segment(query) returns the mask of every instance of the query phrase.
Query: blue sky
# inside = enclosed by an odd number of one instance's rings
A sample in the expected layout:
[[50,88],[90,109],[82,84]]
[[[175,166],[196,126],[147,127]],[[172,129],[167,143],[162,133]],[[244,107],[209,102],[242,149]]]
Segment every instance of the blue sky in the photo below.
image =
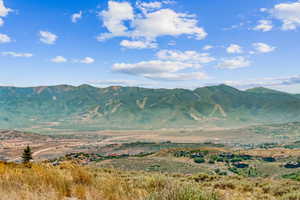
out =
[[67,0],[28,0],[24,1],[12,0],[0,0],[0,85],[29,86],[65,84],[79,85],[88,83],[101,87],[113,85],[139,86],[143,87],[190,88],[225,83],[242,89],[259,86],[264,86],[289,92],[300,93],[300,72],[299,67],[300,39],[299,35],[300,23],[300,1],[276,0],[263,1],[259,0],[170,0],[135,1],[116,0],[112,1],[102,0],[76,0],[71,3]]

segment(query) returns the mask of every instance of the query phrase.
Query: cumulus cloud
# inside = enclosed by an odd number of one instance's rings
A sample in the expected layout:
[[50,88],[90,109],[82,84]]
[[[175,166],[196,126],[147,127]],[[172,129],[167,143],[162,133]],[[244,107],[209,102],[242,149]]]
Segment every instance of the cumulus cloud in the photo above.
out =
[[1,27],[4,23],[4,22],[3,18],[7,16],[9,13],[10,11],[11,13],[12,9],[5,7],[4,2],[3,0],[0,0],[0,25]]
[[212,57],[207,53],[201,53],[194,51],[163,50],[161,50],[156,54],[157,60],[144,61],[136,63],[131,64],[125,63],[117,63],[113,65],[112,70],[116,72],[139,76],[150,79],[164,80],[169,81],[199,80],[207,78],[207,75],[204,73],[199,71],[203,64],[212,62],[216,59]]
[[227,50],[226,48],[227,53],[234,54],[243,53],[242,47],[236,44],[230,44],[227,48]]
[[122,63],[117,63],[113,65],[113,71],[127,74],[141,76],[147,78],[153,79],[168,80],[188,80],[188,76],[189,78],[198,79],[202,79],[206,77],[203,73],[199,72],[187,73],[179,72],[186,69],[190,69],[197,68],[200,66],[191,63],[187,63],[176,61],[167,61],[157,60],[153,60],[151,61],[145,61],[137,63],[132,64]]
[[196,64],[200,64],[209,63],[215,61],[215,58],[211,57],[210,54],[206,53],[199,53],[195,51],[183,51],[166,50],[162,50],[157,53],[157,57],[162,60],[169,60],[187,62]]
[[211,45],[205,45],[202,49],[206,51],[207,51],[213,48],[213,46]]
[[89,64],[93,63],[96,61],[92,58],[90,57],[86,57],[80,61],[82,62],[80,63]]
[[122,40],[120,44],[123,48],[124,47],[132,49],[140,49],[153,48],[157,48],[158,44],[150,41],[136,41]]
[[1,55],[6,56],[16,57],[20,57],[29,58],[33,56],[33,54],[29,53],[20,53],[14,52],[8,51],[10,52],[2,52]]
[[113,65],[113,71],[121,72],[123,73],[136,75],[140,75],[144,76],[152,74],[156,74],[172,72],[176,72],[184,69],[191,68],[195,67],[195,65],[190,63],[187,63],[172,61],[171,61],[151,60],[153,61],[144,61],[137,63],[131,64],[121,63],[117,63]]
[[157,11],[149,13],[143,18],[139,18],[135,19],[133,23],[136,29],[133,31],[132,35],[135,37],[143,37],[149,40],[154,40],[158,37],[168,35],[173,36],[177,36],[185,34],[192,36],[199,40],[204,39],[207,35],[203,28],[197,26],[198,21],[196,20],[194,16],[182,13],[177,13],[170,9],[162,9]]
[[50,32],[45,31],[41,31],[39,32],[40,40],[40,41],[46,44],[51,44],[49,45],[55,44],[55,43],[58,38],[58,36]]
[[65,57],[61,56],[57,56],[52,59],[51,60],[52,62],[57,63],[63,63],[67,62],[67,59]]
[[[95,59],[94,59],[90,57],[84,57],[86,58],[78,59],[70,59],[70,62],[76,63],[87,64],[91,64],[95,62]],[[68,59],[62,56],[56,56],[55,58],[51,59],[52,62],[59,63],[64,63],[69,61]]]
[[124,23],[127,20],[133,20],[134,18],[134,12],[132,6],[127,2],[119,2],[109,1],[108,4],[108,10],[103,11],[98,15],[102,18],[104,27],[109,31],[108,33],[104,33],[96,38],[100,41],[114,37],[121,36],[126,36],[128,35],[127,31],[128,29]]
[[[178,13],[171,9],[166,9],[160,8],[161,4],[155,2],[149,3],[139,3],[138,7],[149,8],[155,9],[149,11],[149,9],[141,14],[134,14],[134,8],[127,2],[122,2],[108,1],[108,9],[101,12],[100,15],[102,18],[104,27],[109,31],[107,33],[103,33],[97,37],[99,41],[102,41],[114,37],[127,37],[132,39],[135,41],[144,41],[155,42],[158,37],[165,36],[173,36],[186,35],[191,36],[198,40],[204,39],[207,35],[207,34],[203,28],[198,26],[198,21],[194,15],[190,15],[185,13]],[[126,26],[125,22],[129,22],[130,26]]]
[[82,11],[79,11],[79,13],[74,13],[71,17],[71,21],[74,23],[78,23],[76,22],[82,18]]
[[273,51],[277,48],[275,47],[273,47],[267,44],[263,43],[254,43],[252,44],[254,48],[256,51],[256,52],[261,53],[268,53]]
[[148,74],[144,76],[147,78],[156,80],[171,81],[181,81],[196,80],[200,80],[207,79],[208,77],[205,73],[201,72],[195,72],[193,73],[168,73],[152,74]]
[[218,68],[225,69],[235,69],[242,68],[250,66],[251,62],[247,59],[245,57],[239,56],[238,57],[230,58],[226,58],[221,61],[218,65]]
[[156,1],[152,2],[137,2],[136,4],[137,6],[144,14],[148,12],[149,11],[161,8],[163,3],[161,2]]
[[273,28],[273,26],[272,21],[268,20],[259,20],[257,25],[253,28],[253,30],[265,32],[271,31]]
[[86,57],[82,59],[77,60],[79,59],[72,60],[76,63],[89,64],[95,63],[94,62],[96,61],[92,58],[90,57]]
[[300,25],[300,1],[296,1],[298,2],[284,3],[280,3],[275,5],[273,9],[270,10],[271,13],[273,17],[283,22],[281,29],[284,30],[293,30],[297,29]]
[[10,43],[11,42],[11,38],[7,35],[5,34],[1,34],[0,32],[0,43]]
[[156,2],[137,2],[137,4],[139,7],[153,9],[158,9],[162,7],[162,2],[154,1]]
[[4,1],[2,0],[0,0],[0,17],[6,17],[9,13],[9,12],[13,11],[9,8],[6,8],[4,4]]

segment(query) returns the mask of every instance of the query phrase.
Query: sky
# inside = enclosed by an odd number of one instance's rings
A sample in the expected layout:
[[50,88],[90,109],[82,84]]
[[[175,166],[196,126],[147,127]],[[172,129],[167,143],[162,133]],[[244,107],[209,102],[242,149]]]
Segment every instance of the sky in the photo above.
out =
[[104,87],[112,85],[133,86],[156,88],[184,88],[191,89],[208,85],[227,84],[242,89],[257,87],[267,87],[293,93],[300,93],[300,0],[292,0],[153,0],[78,0],[74,1],[64,0],[0,0],[0,85],[24,87],[46,85],[70,84],[72,85],[89,84],[100,87]]

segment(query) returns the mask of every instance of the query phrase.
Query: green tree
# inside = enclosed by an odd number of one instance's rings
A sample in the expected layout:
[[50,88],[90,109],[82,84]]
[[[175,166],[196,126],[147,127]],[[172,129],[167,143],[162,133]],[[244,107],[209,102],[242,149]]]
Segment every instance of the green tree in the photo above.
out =
[[24,150],[22,156],[23,163],[27,164],[28,163],[33,159],[32,156],[32,152],[30,146],[27,146]]
[[197,163],[201,164],[199,163],[205,163],[205,159],[203,158],[194,158],[194,162]]

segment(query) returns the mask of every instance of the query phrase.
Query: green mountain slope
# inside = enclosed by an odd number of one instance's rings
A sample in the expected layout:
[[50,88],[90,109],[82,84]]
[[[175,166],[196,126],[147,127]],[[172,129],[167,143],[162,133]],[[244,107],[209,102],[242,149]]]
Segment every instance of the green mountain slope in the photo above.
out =
[[0,87],[0,128],[26,128],[30,127],[37,128],[52,128],[82,130],[115,129],[154,128],[183,127],[189,127],[209,125],[233,125],[246,123],[265,122],[284,122],[300,120],[300,98],[290,94],[266,89],[256,89],[243,91],[224,85],[199,88],[194,90],[176,89],[150,89],[134,87],[118,87],[98,88],[87,85],[82,85],[77,87],[66,85],[27,88],[5,87]]
[[258,87],[256,88],[252,88],[245,91],[255,93],[260,94],[258,93],[265,94],[283,94],[290,95],[287,93],[283,92],[267,88],[262,87]]
[[300,99],[300,94],[295,94],[294,96]]

